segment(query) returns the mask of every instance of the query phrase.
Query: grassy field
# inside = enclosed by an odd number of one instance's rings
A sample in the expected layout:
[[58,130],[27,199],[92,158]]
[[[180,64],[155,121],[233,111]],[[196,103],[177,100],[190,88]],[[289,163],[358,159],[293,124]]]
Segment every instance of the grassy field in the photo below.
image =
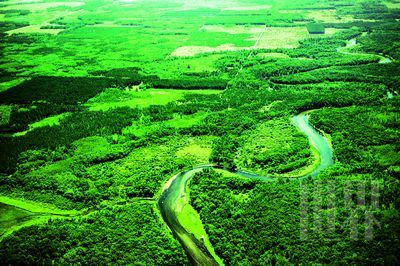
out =
[[18,137],[18,136],[22,136],[26,134],[31,131],[35,130],[37,128],[48,126],[50,127],[55,126],[59,126],[62,119],[69,115],[68,113],[64,113],[62,114],[48,117],[41,120],[37,122],[30,124],[29,125],[29,129],[21,132],[14,133],[13,136]]
[[397,1],[384,1],[383,3],[389,8],[393,9],[397,9],[400,8],[400,3]]
[[[13,70],[23,75],[38,74],[44,75],[85,76],[90,71],[103,70],[108,68],[141,67],[144,72],[164,76],[188,72],[187,65],[191,65],[190,72],[213,71],[212,63],[217,56],[188,59],[187,64],[178,61],[164,60],[169,56],[193,56],[203,53],[220,53],[251,48],[263,26],[254,24],[260,18],[265,24],[269,18],[263,17],[265,13],[272,12],[272,6],[243,3],[236,1],[225,1],[218,3],[203,1],[196,3],[166,3],[164,8],[143,1],[110,3],[104,2],[48,2],[22,3],[9,1],[0,9],[4,12],[14,11],[17,13],[7,13],[3,20],[8,23],[24,23],[28,25],[7,30],[8,34],[14,34],[16,39],[36,33],[30,46],[20,50],[17,44],[9,46],[4,56],[2,67],[8,71]],[[269,28],[260,44],[260,48],[270,48],[295,47],[300,39],[306,37],[305,31],[300,28],[278,28]],[[16,11],[27,10],[22,16]],[[32,53],[42,55],[31,57]],[[58,34],[52,39],[51,34]],[[103,12],[92,12],[97,9]],[[239,22],[245,25],[234,25]],[[247,12],[254,15],[248,17]],[[272,38],[276,35],[281,38]],[[286,39],[282,44],[282,38]]]
[[319,10],[311,11],[307,12],[306,17],[307,19],[311,19],[318,22],[331,23],[342,23],[351,22],[355,20],[353,16],[351,15],[347,15],[341,16],[337,14],[336,10]]
[[24,210],[33,213],[47,214],[64,215],[76,215],[80,212],[74,210],[68,211],[58,209],[54,206],[50,204],[40,203],[34,201],[24,200],[15,199],[7,197],[1,196],[0,197],[0,203],[5,204],[9,206],[13,206],[22,210]]
[[206,55],[186,57],[182,58],[179,57],[169,56],[164,60],[154,62],[150,62],[142,69],[142,73],[148,75],[155,74],[162,78],[167,79],[173,77],[181,77],[182,75],[186,75],[196,73],[204,73],[217,71],[216,64],[215,66],[216,61],[224,56],[223,54],[206,54]]
[[165,125],[175,128],[189,128],[195,125],[198,125],[203,119],[207,117],[208,113],[204,112],[199,112],[192,115],[177,115],[171,119],[166,121],[165,120]]
[[0,85],[0,92],[6,91],[6,90],[10,88],[18,85],[22,83],[27,79],[23,78],[16,78],[18,79],[13,79],[9,81],[1,82]]
[[215,138],[211,136],[207,137],[205,137],[188,139],[186,142],[187,144],[183,146],[178,150],[177,149],[176,155],[178,158],[185,159],[189,159],[189,160],[194,162],[194,165],[201,164],[207,164],[210,162],[210,158],[212,151],[212,142]]
[[1,204],[0,202],[0,236],[6,233],[8,229],[14,226],[19,222],[20,223],[29,220],[29,216],[33,214],[32,213],[9,205]]
[[0,241],[10,235],[14,232],[26,227],[43,224],[54,218],[59,218],[64,219],[68,217],[73,217],[79,215],[80,212],[72,210],[70,211],[61,210],[50,204],[45,204],[27,200],[20,200],[2,196],[0,196]]
[[91,99],[88,102],[85,106],[89,107],[90,110],[95,111],[105,111],[111,108],[122,107],[138,107],[142,108],[151,106],[152,105],[165,105],[171,102],[176,101],[183,99],[185,95],[190,94],[201,94],[205,95],[212,94],[217,94],[222,91],[208,90],[186,90],[154,89],[150,89],[142,91],[137,91],[128,89],[124,90],[110,88]]

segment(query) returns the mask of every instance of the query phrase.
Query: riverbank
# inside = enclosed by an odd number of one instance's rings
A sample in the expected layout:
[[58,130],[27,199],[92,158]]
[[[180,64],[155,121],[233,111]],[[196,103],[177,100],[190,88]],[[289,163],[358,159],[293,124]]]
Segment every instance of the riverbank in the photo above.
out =
[[[188,184],[193,176],[204,169],[215,169],[215,166],[208,165],[204,166],[199,166],[189,170],[174,175],[166,184],[158,203],[160,211],[165,222],[172,232],[179,240],[186,252],[190,261],[195,265],[205,265],[216,264],[223,265],[222,261],[215,253],[204,229],[199,214],[189,204]],[[331,145],[326,137],[322,135],[308,122],[308,111],[292,117],[292,120],[295,126],[304,134],[308,137],[311,146],[314,147],[319,156],[319,165],[316,167],[311,167],[308,172],[298,178],[318,175],[321,171],[333,164],[333,154]],[[239,175],[245,178],[252,178],[262,180],[278,180],[274,177],[267,177],[241,171],[233,172],[223,169],[218,171]]]

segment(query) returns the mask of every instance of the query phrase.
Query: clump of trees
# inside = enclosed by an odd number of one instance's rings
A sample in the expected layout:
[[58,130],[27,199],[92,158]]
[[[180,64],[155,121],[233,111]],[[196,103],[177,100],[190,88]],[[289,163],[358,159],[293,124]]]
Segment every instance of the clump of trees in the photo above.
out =
[[47,224],[25,227],[0,243],[0,260],[6,264],[85,264],[89,262],[99,265],[110,264],[135,264],[140,263],[150,265],[182,265],[187,264],[187,259],[179,243],[169,235],[166,227],[156,214],[153,203],[137,202],[124,206],[104,206],[102,210],[96,211],[84,217],[64,220],[50,220]]
[[[346,197],[349,189],[354,192],[359,184],[365,184],[365,199],[371,199],[371,185],[377,177],[373,174],[359,178],[354,177],[349,188],[349,181],[343,176],[336,176],[326,173],[316,180],[264,182],[232,176],[226,176],[213,171],[205,170],[194,176],[190,183],[191,193],[191,204],[199,213],[214,249],[226,264],[239,264],[244,262],[249,265],[268,264],[300,264],[312,262],[322,264],[338,263],[343,264],[393,264],[398,260],[399,246],[398,236],[400,232],[396,219],[398,212],[391,207],[391,201],[380,202],[384,207],[373,212],[374,217],[381,226],[373,225],[373,240],[365,240],[364,234],[367,227],[364,223],[367,214],[363,208],[354,209],[348,208]],[[388,190],[392,197],[397,194],[393,191],[396,185],[388,183]],[[348,221],[357,216],[358,226],[356,230]],[[334,196],[328,188],[328,182],[335,183]],[[333,227],[329,227],[329,216],[334,215],[335,223]],[[326,204],[330,200],[334,200],[334,205],[330,207]],[[355,231],[359,232],[358,238],[351,238]],[[382,241],[389,245],[382,251]],[[357,197],[350,202],[356,206]],[[303,217],[300,216],[302,209],[306,211]],[[319,201],[321,205],[319,210],[317,205]]]
[[6,91],[0,93],[0,104],[32,104],[32,102],[42,101],[47,102],[61,104],[73,104],[82,103],[93,97],[97,94],[101,92],[106,88],[112,86],[112,80],[108,78],[97,78],[75,77],[45,77],[39,76],[26,81]]

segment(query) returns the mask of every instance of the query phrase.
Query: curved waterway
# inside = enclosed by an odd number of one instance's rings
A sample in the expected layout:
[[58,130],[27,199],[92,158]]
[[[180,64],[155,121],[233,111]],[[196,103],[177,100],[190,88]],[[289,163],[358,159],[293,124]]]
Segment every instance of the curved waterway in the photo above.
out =
[[[346,50],[355,46],[358,44],[357,41],[357,37],[356,37],[347,41],[345,46],[337,48],[337,51],[343,54],[363,55],[373,55],[378,56],[380,60],[378,63],[383,64],[391,63],[392,61],[393,60],[389,58],[382,55],[365,53],[352,52],[346,51]],[[367,33],[363,33],[362,36],[363,36]]]
[[[222,260],[216,256],[212,248],[211,244],[207,245],[204,243],[209,240],[203,236],[201,239],[196,238],[194,234],[184,226],[178,218],[179,213],[181,212],[185,204],[189,204],[189,198],[187,194],[187,188],[189,180],[197,173],[205,169],[217,169],[238,175],[242,177],[256,179],[263,181],[276,181],[277,177],[263,176],[239,170],[235,171],[231,171],[212,165],[201,165],[181,172],[171,178],[164,187],[158,202],[159,209],[164,220],[174,235],[179,241],[183,247],[192,265],[215,265],[222,264]],[[292,121],[295,126],[308,137],[310,143],[318,152],[320,159],[319,165],[308,173],[302,176],[288,179],[302,179],[308,176],[313,177],[317,175],[324,169],[328,167],[334,163],[331,146],[327,138],[319,133],[309,122],[309,116],[312,111],[308,111],[292,117]],[[58,216],[71,216],[71,214],[58,214],[46,213],[32,214],[27,212],[27,214],[18,218],[11,217],[10,220],[0,221],[0,234],[1,232],[1,223],[11,222],[27,219],[33,216],[44,214]],[[347,49],[357,45],[357,40],[354,38],[347,41],[346,46],[338,48],[338,52],[345,54],[359,54],[346,51]],[[378,55],[380,59],[379,63],[384,64],[391,63],[393,60],[382,55]],[[388,88],[388,98],[392,98],[398,93]],[[12,205],[0,203],[0,209],[4,209],[3,212]],[[191,217],[193,223],[193,219],[198,219],[195,224],[201,224],[199,216]]]
[[[347,41],[345,46],[344,47],[340,47],[336,50],[339,52],[343,54],[365,55],[369,55],[366,53],[361,53],[351,52],[345,51],[349,48],[351,48],[357,45],[357,37],[356,37]],[[375,55],[379,57],[379,59],[380,59],[378,63],[381,64],[387,64],[393,62],[393,60],[392,59],[382,55]],[[396,92],[392,89],[391,88],[387,88],[387,98],[391,99],[392,98],[396,95]],[[367,34],[365,33],[361,34],[363,35]]]
[[[213,252],[207,249],[204,240],[200,240],[195,237],[193,233],[186,229],[184,225],[179,221],[178,216],[182,208],[182,202],[187,205],[189,201],[187,194],[187,189],[188,181],[197,173],[205,169],[221,169],[211,165],[202,165],[197,167],[181,172],[174,176],[167,182],[159,199],[158,205],[164,220],[174,235],[179,241],[183,247],[192,265],[217,265],[222,262],[216,255],[212,255]],[[308,120],[310,111],[299,114],[293,117],[292,120],[295,126],[308,137],[310,143],[318,152],[320,156],[320,164],[309,173],[301,177],[292,179],[300,179],[309,176],[316,176],[325,168],[333,164],[333,157],[331,147],[327,138],[322,135],[312,127]],[[235,172],[223,170],[229,172],[237,174],[243,177],[251,178],[266,181],[275,181],[277,178],[259,175],[238,170]]]
[[[158,202],[158,205],[164,220],[174,235],[182,245],[192,265],[215,265],[222,264],[222,260],[215,255],[214,251],[207,249],[203,239],[201,240],[197,239],[194,234],[185,228],[178,219],[178,215],[182,209],[182,204],[188,204],[187,187],[189,180],[197,173],[205,169],[221,169],[212,165],[203,165],[182,172],[172,177],[165,186],[161,196]],[[319,133],[309,122],[309,116],[312,111],[307,111],[292,117],[293,124],[303,133],[308,137],[310,143],[318,152],[320,159],[319,165],[308,173],[300,177],[288,179],[302,179],[306,177],[316,177],[320,172],[334,163],[332,148],[327,138]],[[242,177],[256,179],[264,181],[276,181],[277,177],[263,176],[239,170],[234,172],[224,169],[222,170],[236,174]],[[348,41],[344,47],[338,48],[338,52],[345,54],[357,54],[357,53],[345,51],[357,44],[356,37]],[[380,59],[379,63],[383,64],[392,63],[391,59],[378,54]],[[388,98],[393,98],[394,92],[388,88]],[[201,220],[196,222],[201,225]]]

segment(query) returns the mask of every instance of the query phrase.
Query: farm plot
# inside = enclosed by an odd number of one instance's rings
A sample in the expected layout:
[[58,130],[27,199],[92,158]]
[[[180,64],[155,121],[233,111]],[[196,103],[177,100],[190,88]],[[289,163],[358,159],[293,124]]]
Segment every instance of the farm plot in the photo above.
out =
[[42,2],[36,1],[38,2],[32,1],[26,2],[16,1],[12,1],[10,2],[3,2],[4,6],[0,9],[3,10],[12,10],[16,9],[23,10],[28,10],[32,12],[42,11],[46,11],[49,8],[53,8],[62,6],[69,7],[78,7],[84,5],[84,2]]
[[217,53],[229,51],[233,51],[246,50],[251,49],[251,47],[236,47],[235,45],[231,44],[225,44],[216,47],[196,46],[186,46],[180,47],[175,50],[171,53],[171,56],[176,57],[188,57],[195,56],[200,54],[209,53]]
[[182,1],[182,6],[176,9],[181,11],[199,9],[199,8],[218,9],[222,9],[226,8],[230,6],[237,6],[238,1],[232,0],[234,1],[216,1],[204,0],[200,1],[196,0],[190,0],[188,1]]
[[78,12],[80,11],[75,9],[85,4],[82,2],[37,2],[31,3],[5,2],[7,3],[0,8],[0,11],[7,12],[18,11],[25,12],[22,16],[19,12],[13,13],[9,13],[9,15],[2,20],[9,22],[20,22],[29,23],[29,26],[18,28],[5,32],[10,35],[15,34],[27,34],[36,33],[56,35],[65,29],[62,25],[54,24],[51,22],[65,16],[67,16]]
[[[309,37],[308,30],[304,27],[268,27],[263,34],[258,42],[257,48],[273,49],[284,48],[294,48],[298,47],[300,39],[301,40]],[[254,38],[254,42],[258,39]]]
[[354,17],[351,15],[338,15],[335,9],[328,9],[326,10],[312,10],[305,14],[305,18],[313,20],[317,22],[332,23],[343,23],[350,22],[354,21]]
[[[213,42],[209,42],[209,45],[188,45],[179,47],[172,52],[170,56],[177,57],[188,57],[206,53],[217,53],[229,51],[249,50],[253,47],[261,33],[262,33],[265,27],[263,26],[233,26],[211,25],[203,25],[197,34],[193,34],[188,42],[193,43],[201,43],[200,37],[212,34],[216,37]],[[219,41],[219,44],[215,43]],[[223,43],[228,42],[230,43]]]
[[250,34],[254,35],[262,33],[264,29],[264,25],[252,26],[243,25],[236,26],[232,26],[212,25],[203,25],[200,30],[204,31],[213,32],[222,32],[232,34]]
[[245,6],[234,6],[228,7],[221,9],[224,11],[255,11],[267,9],[271,9],[272,7],[272,5],[249,5]]
[[6,33],[11,35],[14,34],[23,34],[38,33],[47,34],[56,35],[63,31],[65,29],[51,29],[43,28],[42,29],[43,25],[30,25],[32,26],[28,26],[8,31]]
[[[195,45],[187,46],[183,46],[178,48],[172,52],[171,56],[180,56],[187,57],[205,53],[215,53],[229,51],[248,50],[253,48],[268,49],[276,49],[285,48],[292,49],[298,47],[300,40],[313,37],[308,32],[306,27],[266,27],[261,25],[255,26],[233,26],[211,25],[203,25],[199,30],[216,34],[229,34],[237,38],[241,35],[248,44],[239,46],[232,43],[226,43],[214,47],[210,46],[199,46]],[[339,30],[330,28],[326,30],[326,34],[329,35],[333,34]],[[250,36],[250,38],[246,38],[245,36]]]

